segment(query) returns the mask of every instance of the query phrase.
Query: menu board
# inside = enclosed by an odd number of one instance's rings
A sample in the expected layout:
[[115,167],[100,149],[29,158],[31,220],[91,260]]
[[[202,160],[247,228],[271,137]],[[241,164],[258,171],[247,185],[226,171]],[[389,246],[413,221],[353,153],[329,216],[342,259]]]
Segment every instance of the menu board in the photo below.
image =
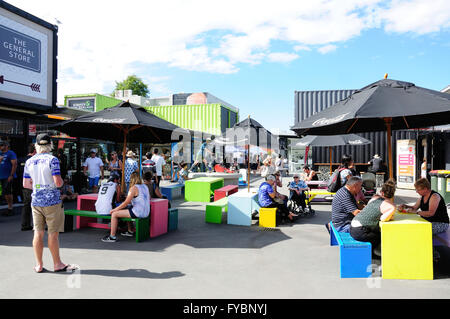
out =
[[416,140],[397,140],[397,185],[399,188],[414,189],[414,183],[416,179]]

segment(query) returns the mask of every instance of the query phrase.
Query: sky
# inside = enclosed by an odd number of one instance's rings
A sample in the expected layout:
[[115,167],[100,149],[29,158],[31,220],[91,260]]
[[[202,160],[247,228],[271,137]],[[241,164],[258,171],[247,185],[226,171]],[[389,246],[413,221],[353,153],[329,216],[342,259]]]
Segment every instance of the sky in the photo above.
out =
[[249,115],[271,131],[288,131],[294,124],[294,91],[358,89],[383,78],[386,73],[390,79],[412,82],[419,86],[439,91],[450,85],[450,0],[394,0],[390,1],[368,0],[230,0],[226,1],[206,0],[127,0],[82,0],[72,1],[50,0],[8,0],[7,2],[38,17],[58,26],[58,103],[63,104],[65,95],[91,93],[110,94],[118,83],[134,73],[149,86],[151,98],[184,92],[208,92],[238,108],[241,120]]

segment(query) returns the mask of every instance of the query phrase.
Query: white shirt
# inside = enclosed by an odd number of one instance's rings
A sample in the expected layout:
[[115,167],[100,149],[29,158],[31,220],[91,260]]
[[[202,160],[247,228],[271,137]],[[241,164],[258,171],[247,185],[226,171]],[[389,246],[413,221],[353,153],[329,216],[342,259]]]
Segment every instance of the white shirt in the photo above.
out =
[[112,203],[114,195],[116,191],[116,188],[117,184],[113,182],[104,182],[106,183],[102,183],[99,189],[98,196],[96,203],[95,202],[96,212],[100,215],[109,215],[111,210],[112,210]]
[[155,164],[156,172],[157,176],[162,176],[162,170],[163,166],[165,163],[165,161],[162,156],[155,154],[154,154],[151,159],[151,160],[155,162]]
[[97,157],[91,158],[93,157],[88,157],[85,162],[83,166],[87,167],[89,176],[91,178],[100,177],[101,174],[99,173],[101,172],[100,167],[104,166],[103,165],[103,163],[101,159]]

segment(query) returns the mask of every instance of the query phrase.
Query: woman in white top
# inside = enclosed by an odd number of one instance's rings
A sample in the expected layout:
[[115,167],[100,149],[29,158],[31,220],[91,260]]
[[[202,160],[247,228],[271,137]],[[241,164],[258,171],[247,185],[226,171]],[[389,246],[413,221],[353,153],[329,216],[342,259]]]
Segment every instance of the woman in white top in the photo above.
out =
[[[111,210],[111,230],[110,234],[102,239],[103,242],[115,242],[118,240],[116,235],[119,218],[145,218],[149,216],[150,210],[150,197],[148,187],[142,183],[140,176],[137,172],[133,172],[130,177],[129,191],[127,197],[124,202],[117,207]],[[131,227],[131,223],[128,223],[128,231],[121,235],[128,236],[134,236]]]

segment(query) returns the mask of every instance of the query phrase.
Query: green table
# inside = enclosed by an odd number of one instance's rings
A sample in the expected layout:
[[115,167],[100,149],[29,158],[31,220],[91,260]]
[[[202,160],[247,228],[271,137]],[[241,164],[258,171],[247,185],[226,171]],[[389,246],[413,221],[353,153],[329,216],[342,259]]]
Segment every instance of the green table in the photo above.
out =
[[201,178],[196,178],[185,182],[185,200],[195,202],[211,202],[211,196],[214,196],[214,190],[224,187],[224,178],[208,177],[199,177]]

